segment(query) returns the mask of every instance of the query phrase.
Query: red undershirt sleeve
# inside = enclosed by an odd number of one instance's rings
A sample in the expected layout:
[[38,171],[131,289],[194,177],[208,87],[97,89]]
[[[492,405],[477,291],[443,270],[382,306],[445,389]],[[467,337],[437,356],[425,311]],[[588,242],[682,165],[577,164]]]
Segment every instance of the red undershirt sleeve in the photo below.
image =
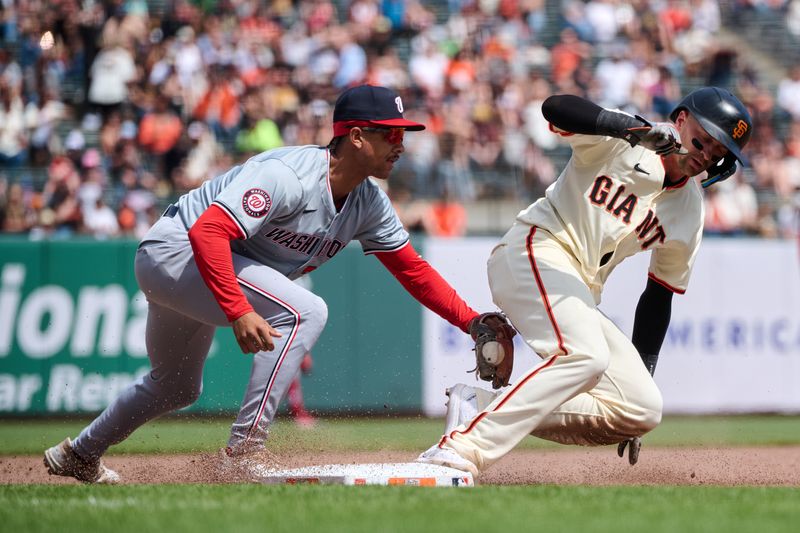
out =
[[467,332],[470,321],[478,315],[456,292],[427,261],[423,260],[410,243],[397,251],[375,253],[377,257],[381,262],[398,280],[401,284],[415,299],[452,324]]
[[218,206],[211,205],[197,220],[187,233],[194,253],[194,259],[205,283],[211,291],[230,323],[253,310],[239,287],[234,270],[230,246],[230,241],[245,237],[236,223]]

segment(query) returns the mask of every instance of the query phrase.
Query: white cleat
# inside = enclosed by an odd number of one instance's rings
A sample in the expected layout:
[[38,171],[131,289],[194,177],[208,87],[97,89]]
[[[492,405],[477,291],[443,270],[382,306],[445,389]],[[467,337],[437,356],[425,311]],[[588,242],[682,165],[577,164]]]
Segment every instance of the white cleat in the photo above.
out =
[[452,449],[445,447],[443,448],[436,444],[421,454],[416,460],[416,462],[428,464],[433,464],[452,468],[471,473],[474,477],[479,474],[478,468],[471,462],[465,459]]
[[473,419],[495,399],[498,394],[477,387],[473,387],[465,384],[458,384],[445,390],[448,397],[444,435],[449,435],[456,427],[467,424]]
[[444,434],[449,435],[456,427],[469,421],[477,415],[477,405],[475,388],[464,384],[458,384],[445,390],[448,397]]
[[106,467],[99,459],[92,461],[86,460],[77,455],[72,446],[72,441],[67,437],[64,441],[46,450],[44,454],[44,463],[50,475],[56,475],[74,478],[85,483],[98,484],[119,484],[120,476],[114,471]]

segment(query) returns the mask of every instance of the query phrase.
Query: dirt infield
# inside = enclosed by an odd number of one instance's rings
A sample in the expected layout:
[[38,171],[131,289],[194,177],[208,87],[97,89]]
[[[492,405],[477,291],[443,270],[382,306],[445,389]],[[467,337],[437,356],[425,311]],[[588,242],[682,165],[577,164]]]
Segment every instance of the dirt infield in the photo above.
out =
[[[800,486],[800,446],[792,447],[756,448],[644,448],[639,464],[631,468],[624,459],[617,458],[614,448],[531,451],[514,451],[491,468],[476,481],[482,485],[556,484],[600,486],[605,485],[709,485],[732,486]],[[219,478],[211,464],[216,459],[206,454],[189,455],[148,455],[108,456],[107,464],[119,472],[125,483],[219,483]],[[278,456],[280,462],[285,468],[324,464],[341,464],[413,461],[415,454],[404,452],[359,452],[355,453],[306,453]],[[46,483],[51,484],[78,483],[73,480],[48,475],[39,456],[0,456],[0,484]]]

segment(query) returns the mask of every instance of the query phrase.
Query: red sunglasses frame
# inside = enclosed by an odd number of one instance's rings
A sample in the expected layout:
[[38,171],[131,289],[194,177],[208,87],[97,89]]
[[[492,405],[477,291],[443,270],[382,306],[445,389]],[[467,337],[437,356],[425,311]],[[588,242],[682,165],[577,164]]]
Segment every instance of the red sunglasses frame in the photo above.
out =
[[366,127],[361,127],[361,131],[374,132],[380,132],[384,134],[384,138],[388,143],[393,145],[400,144],[403,142],[405,130],[404,128],[388,128]]

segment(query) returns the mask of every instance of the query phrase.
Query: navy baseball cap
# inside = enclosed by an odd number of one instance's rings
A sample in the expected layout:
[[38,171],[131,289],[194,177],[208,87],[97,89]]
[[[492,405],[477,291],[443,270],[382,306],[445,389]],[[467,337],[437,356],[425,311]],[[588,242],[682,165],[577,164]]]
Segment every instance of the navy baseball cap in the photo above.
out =
[[339,96],[335,104],[333,119],[334,137],[346,135],[351,127],[369,127],[402,128],[413,131],[425,130],[424,125],[403,118],[403,103],[401,97],[394,91],[384,87],[368,85],[361,85],[347,90]]

